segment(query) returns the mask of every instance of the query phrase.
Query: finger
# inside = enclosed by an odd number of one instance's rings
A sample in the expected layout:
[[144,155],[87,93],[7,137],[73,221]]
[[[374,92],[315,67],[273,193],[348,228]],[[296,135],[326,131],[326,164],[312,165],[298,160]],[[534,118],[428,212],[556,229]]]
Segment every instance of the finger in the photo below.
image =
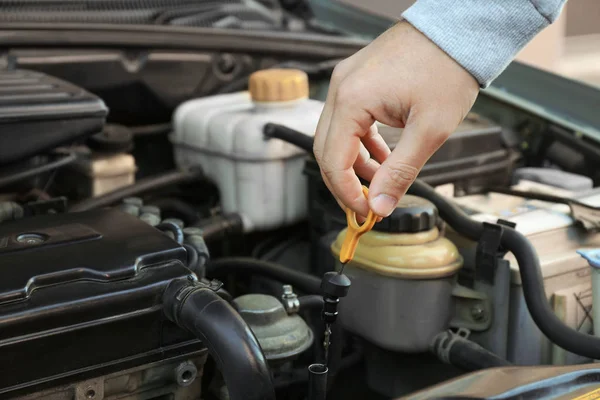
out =
[[379,133],[376,124],[373,124],[370,128],[368,132],[361,139],[363,144],[369,152],[372,158],[380,164],[384,162],[391,152],[388,145],[383,138]]
[[[347,208],[339,199],[332,195],[344,213],[345,213]],[[359,215],[356,215],[357,222],[360,224],[364,223],[366,220],[366,218]],[[323,179],[330,192],[331,192],[331,186],[326,177],[323,177]],[[382,217],[377,217],[377,222],[380,222],[382,219]]]
[[333,194],[332,190],[332,186],[327,177],[322,173],[323,180],[328,189],[338,204],[341,209],[345,212],[346,210],[346,206]]
[[316,158],[319,162],[321,160],[323,153],[326,139],[329,128],[335,100],[337,93],[337,89],[342,80],[345,78],[345,66],[344,68],[341,62],[334,70],[331,78],[325,103],[318,122],[315,134],[315,139],[313,147],[313,151]]
[[323,155],[327,134],[329,128],[333,106],[333,101],[329,99],[329,94],[324,106],[316,128],[314,141],[313,148],[313,153],[319,164]]
[[361,178],[367,181],[371,181],[375,173],[380,166],[380,165],[376,160],[372,159],[370,154],[366,147],[361,143],[360,147],[359,154],[353,166],[355,173]]
[[370,113],[356,103],[356,96],[345,92],[341,96],[342,88],[340,88],[337,95],[325,144],[324,152],[327,156],[327,160],[323,160],[323,169],[331,184],[333,193],[349,208],[359,215],[367,217],[369,209],[368,202],[362,192],[361,184],[353,166],[359,155],[361,144],[361,139],[369,130],[374,121]]
[[377,214],[384,217],[390,215],[396,207],[400,199],[406,192],[417,176],[422,167],[432,155],[441,145],[449,135],[437,128],[433,118],[415,118],[411,115],[397,145],[394,150],[381,166],[374,176],[370,186],[369,199],[369,204],[372,210]]

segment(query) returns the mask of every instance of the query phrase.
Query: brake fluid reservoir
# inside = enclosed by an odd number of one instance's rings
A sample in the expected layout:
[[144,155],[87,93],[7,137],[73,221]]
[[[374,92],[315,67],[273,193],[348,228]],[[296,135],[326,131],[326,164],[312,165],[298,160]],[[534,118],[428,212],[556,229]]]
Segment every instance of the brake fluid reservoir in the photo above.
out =
[[216,183],[220,191],[223,211],[240,213],[244,219],[246,230],[259,230],[275,228],[297,222],[307,216],[307,182],[302,172],[306,153],[294,146],[278,139],[265,140],[263,129],[265,124],[271,122],[284,125],[313,137],[323,106],[322,102],[309,99],[308,77],[303,71],[288,69],[271,69],[256,72],[250,76],[249,91],[208,97],[188,101],[177,109],[174,116],[174,132],[171,138],[174,145],[176,163],[181,167],[201,166],[207,176]]
[[[345,266],[344,272],[352,282],[348,295],[339,302],[339,318],[345,328],[384,349],[401,352],[420,352],[427,351],[435,335],[447,328],[453,313],[452,292],[457,273],[462,265],[462,259],[455,245],[441,235],[436,225],[438,216],[437,210],[433,204],[422,198],[405,195],[391,216],[376,224],[373,229],[362,236],[356,250],[353,260]],[[342,230],[332,245],[332,250],[337,260],[347,230]]]

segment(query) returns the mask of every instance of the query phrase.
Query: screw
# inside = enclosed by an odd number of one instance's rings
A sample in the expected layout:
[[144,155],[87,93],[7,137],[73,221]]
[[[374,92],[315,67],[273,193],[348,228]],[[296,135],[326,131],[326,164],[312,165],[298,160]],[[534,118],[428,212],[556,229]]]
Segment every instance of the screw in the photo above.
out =
[[234,57],[230,54],[223,54],[219,59],[217,63],[217,66],[220,72],[224,74],[229,74],[233,72],[236,66],[236,61]]
[[291,295],[293,294],[293,290],[291,285],[283,285],[283,294],[286,295]]
[[479,304],[475,304],[471,309],[471,314],[472,318],[476,321],[481,321],[485,319],[486,318],[485,311],[481,305]]

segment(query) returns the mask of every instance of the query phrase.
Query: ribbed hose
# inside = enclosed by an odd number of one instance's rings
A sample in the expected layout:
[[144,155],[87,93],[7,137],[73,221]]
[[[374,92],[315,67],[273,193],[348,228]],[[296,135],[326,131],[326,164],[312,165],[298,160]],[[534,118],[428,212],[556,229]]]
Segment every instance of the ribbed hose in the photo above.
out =
[[231,305],[211,289],[200,284],[191,282],[185,278],[173,280],[167,287],[163,295],[164,312],[167,318],[201,339],[214,359],[223,375],[231,400],[275,400],[275,392],[267,362],[258,341],[247,324]]

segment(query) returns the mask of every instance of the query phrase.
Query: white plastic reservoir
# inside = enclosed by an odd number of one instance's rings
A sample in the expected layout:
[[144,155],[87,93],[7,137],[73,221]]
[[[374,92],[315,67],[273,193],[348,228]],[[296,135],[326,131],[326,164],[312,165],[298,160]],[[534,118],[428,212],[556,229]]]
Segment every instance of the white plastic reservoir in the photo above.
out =
[[171,139],[174,145],[176,162],[180,167],[201,166],[207,176],[215,182],[220,189],[223,211],[240,213],[244,220],[246,230],[266,230],[294,223],[306,217],[307,209],[307,183],[302,171],[306,153],[293,145],[277,139],[266,140],[263,134],[264,124],[271,122],[284,125],[313,137],[323,106],[322,102],[309,99],[308,77],[303,71],[288,69],[271,69],[256,72],[250,76],[249,91],[208,97],[189,101],[179,106],[174,115],[174,132]]

